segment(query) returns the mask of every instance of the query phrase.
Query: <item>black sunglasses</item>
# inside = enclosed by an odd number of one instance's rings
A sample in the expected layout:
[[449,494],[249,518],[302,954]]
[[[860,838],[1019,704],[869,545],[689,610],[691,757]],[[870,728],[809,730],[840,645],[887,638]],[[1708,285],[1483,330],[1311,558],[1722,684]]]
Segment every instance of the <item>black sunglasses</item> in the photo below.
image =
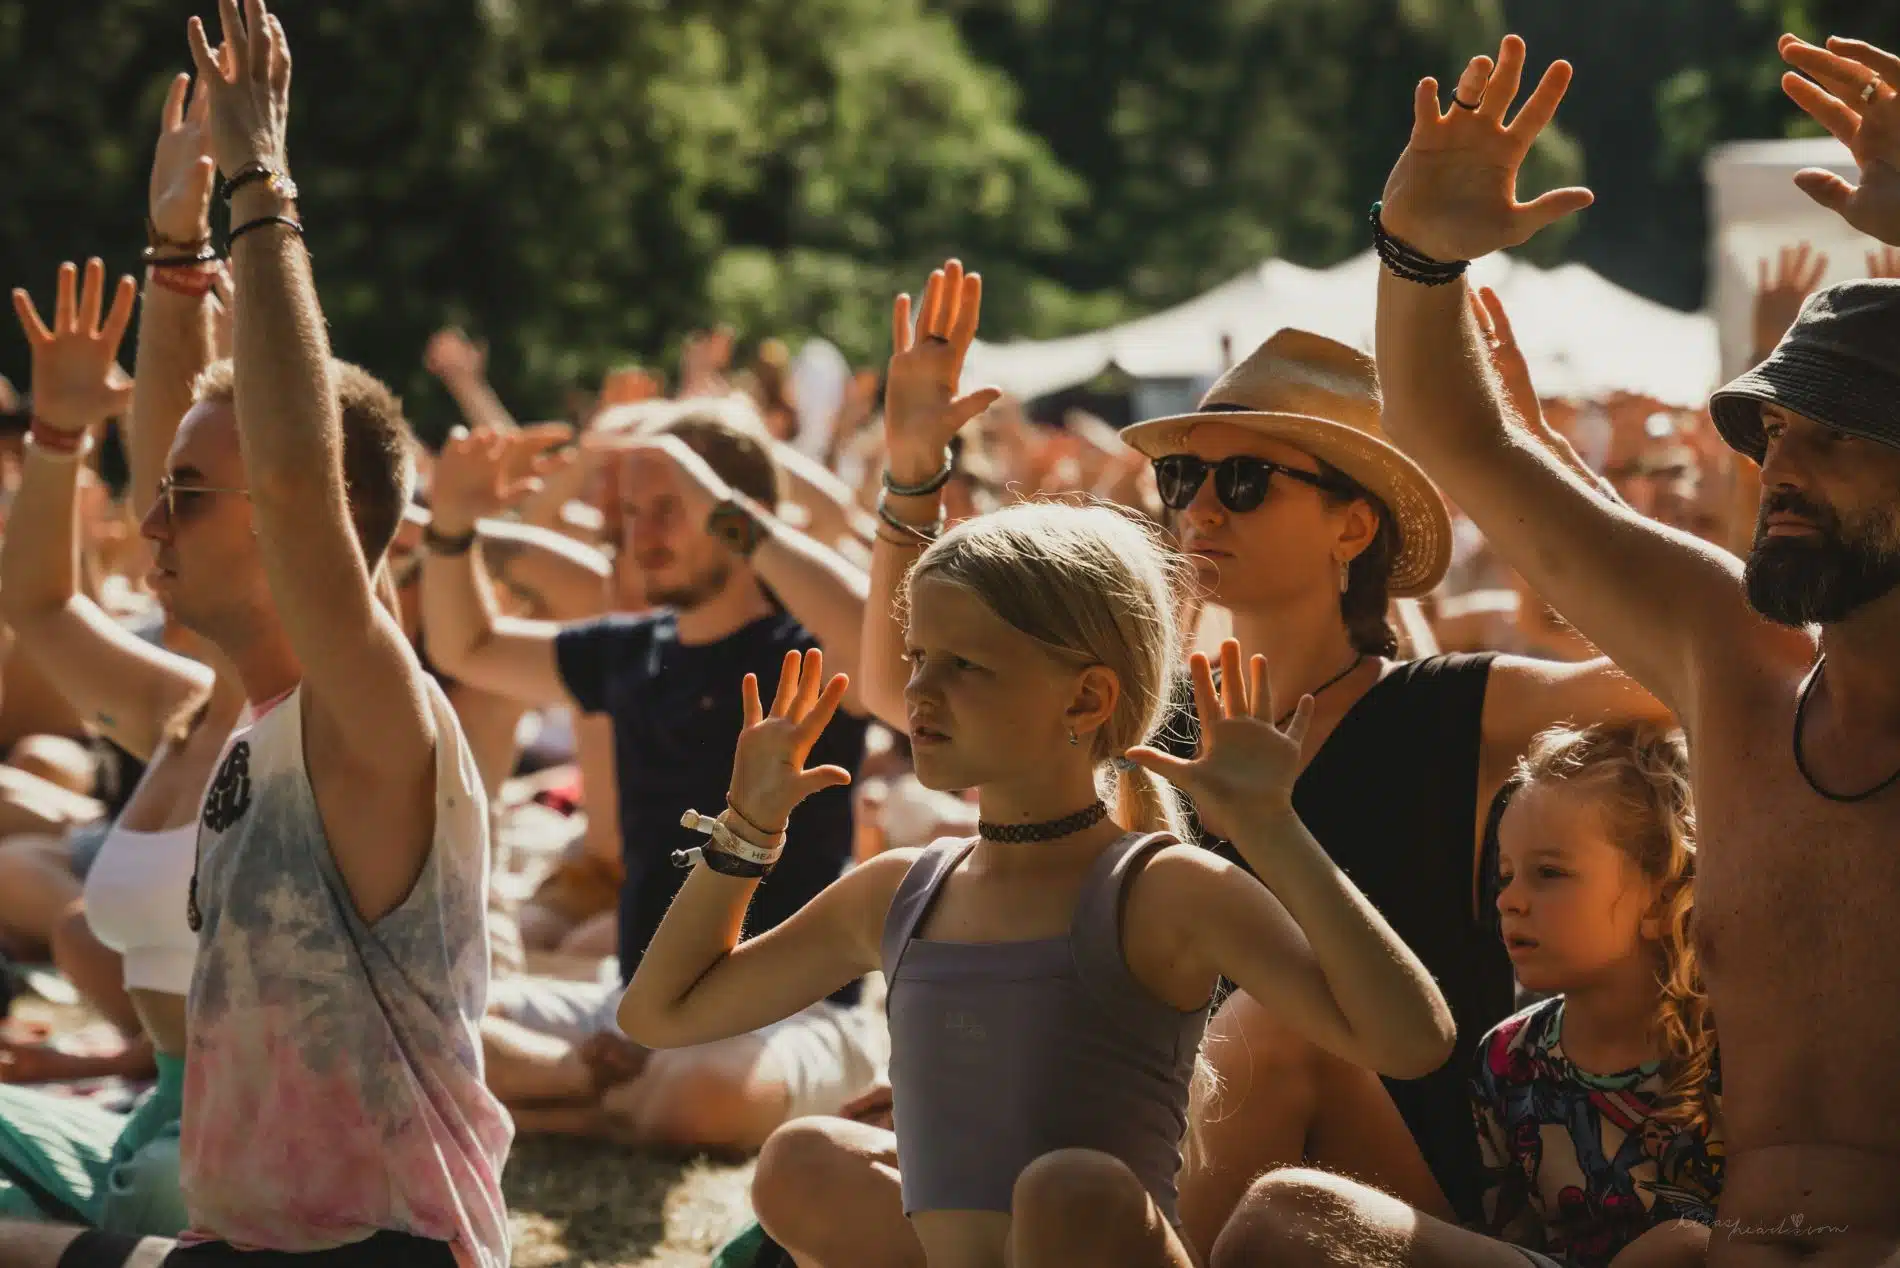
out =
[[1344,493],[1341,483],[1322,474],[1288,466],[1251,455],[1234,455],[1211,463],[1192,454],[1172,454],[1154,460],[1153,465],[1159,495],[1165,507],[1177,511],[1186,509],[1194,500],[1209,472],[1213,471],[1216,496],[1223,507],[1233,514],[1256,510],[1266,498],[1272,477],[1277,473],[1320,490]]

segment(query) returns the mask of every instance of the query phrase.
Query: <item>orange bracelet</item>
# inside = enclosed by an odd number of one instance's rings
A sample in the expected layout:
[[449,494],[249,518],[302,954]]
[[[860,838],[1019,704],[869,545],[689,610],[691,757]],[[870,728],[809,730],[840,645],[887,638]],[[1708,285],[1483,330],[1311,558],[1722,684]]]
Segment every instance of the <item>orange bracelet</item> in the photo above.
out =
[[68,432],[51,426],[36,415],[31,417],[28,434],[35,447],[52,456],[67,457],[79,454],[86,445],[89,435],[88,431]]
[[155,267],[150,269],[150,280],[153,284],[176,294],[192,298],[203,298],[215,288],[216,273],[193,266],[189,267]]

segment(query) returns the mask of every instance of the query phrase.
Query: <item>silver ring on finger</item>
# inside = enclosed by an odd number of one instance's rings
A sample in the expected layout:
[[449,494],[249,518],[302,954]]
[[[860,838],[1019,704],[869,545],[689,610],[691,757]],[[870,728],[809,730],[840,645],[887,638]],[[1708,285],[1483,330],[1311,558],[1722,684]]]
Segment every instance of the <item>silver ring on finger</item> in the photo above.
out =
[[1863,86],[1859,97],[1863,103],[1871,103],[1875,100],[1882,82],[1880,77],[1876,77]]

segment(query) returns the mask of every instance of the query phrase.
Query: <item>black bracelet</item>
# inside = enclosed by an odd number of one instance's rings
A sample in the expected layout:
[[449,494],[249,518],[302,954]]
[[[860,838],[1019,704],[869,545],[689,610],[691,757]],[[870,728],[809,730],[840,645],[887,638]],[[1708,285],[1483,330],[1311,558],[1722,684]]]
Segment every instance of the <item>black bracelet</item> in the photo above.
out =
[[296,185],[284,173],[260,160],[246,165],[233,177],[224,181],[219,187],[217,195],[220,200],[228,202],[233,195],[244,187],[261,180],[269,182],[273,191],[287,201],[296,201],[298,193]]
[[245,234],[254,230],[272,225],[281,225],[293,231],[300,239],[303,235],[303,227],[300,222],[290,217],[279,215],[272,215],[253,220],[231,229],[227,236],[226,247],[227,253],[238,239]]
[[690,868],[697,862],[704,861],[712,871],[729,876],[752,879],[765,877],[771,871],[768,866],[750,861],[714,848],[696,847],[686,850],[677,850],[672,853],[672,860],[677,867]]
[[432,522],[423,528],[422,543],[431,554],[444,557],[457,557],[465,554],[470,550],[478,535],[478,530],[473,528],[461,534],[451,536],[440,534]]
[[1382,219],[1382,202],[1374,202],[1368,217],[1373,230],[1375,248],[1384,267],[1400,279],[1428,286],[1444,285],[1458,280],[1468,269],[1469,261],[1441,261],[1425,255],[1387,232]]
[[882,482],[883,488],[893,495],[911,497],[927,496],[939,492],[955,474],[955,461],[953,455],[946,449],[943,464],[937,473],[921,484],[908,486],[895,482],[888,468],[883,473]]
[[883,524],[903,534],[913,542],[925,546],[932,545],[944,531],[946,522],[944,514],[940,511],[937,520],[927,528],[907,523],[894,515],[888,507],[884,497],[879,497],[876,506],[876,514]]

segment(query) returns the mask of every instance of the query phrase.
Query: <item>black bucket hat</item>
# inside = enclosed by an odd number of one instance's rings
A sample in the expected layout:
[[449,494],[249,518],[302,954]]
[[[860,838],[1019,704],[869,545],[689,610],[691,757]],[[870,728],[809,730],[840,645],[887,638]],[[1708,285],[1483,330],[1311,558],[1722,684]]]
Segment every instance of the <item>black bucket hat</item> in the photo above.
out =
[[1900,448],[1900,278],[1847,281],[1814,294],[1804,305],[1793,327],[1765,361],[1713,394],[1709,402],[1713,421],[1727,444],[1760,464],[1766,446],[1760,412],[1764,404],[1774,404],[1849,435]]

